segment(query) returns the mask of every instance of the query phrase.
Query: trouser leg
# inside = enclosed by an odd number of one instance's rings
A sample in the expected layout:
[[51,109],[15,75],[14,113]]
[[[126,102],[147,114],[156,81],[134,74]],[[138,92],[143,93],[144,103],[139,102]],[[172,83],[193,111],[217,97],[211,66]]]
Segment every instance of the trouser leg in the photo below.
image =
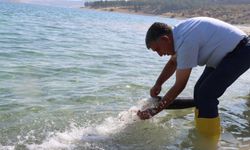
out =
[[219,103],[218,99],[233,82],[241,75],[249,69],[250,65],[250,46],[245,46],[244,48],[234,51],[226,56],[217,67],[216,69],[212,69],[207,67],[204,71],[202,75],[196,84],[194,92],[194,97],[196,105],[196,109],[195,118],[196,128],[199,134],[201,135],[199,144],[203,145],[204,143],[208,143],[202,148],[209,146],[209,145],[213,147],[212,149],[216,149],[217,145],[220,135],[220,119],[218,115],[218,110],[217,106]]
[[199,110],[199,112],[198,117],[207,118],[214,118],[218,116],[218,111],[217,106],[219,103],[218,99],[233,82],[241,75],[250,68],[250,46],[245,46],[245,47],[238,50],[232,52],[228,54],[214,70],[207,68],[205,70],[199,81],[197,82],[195,92],[194,94],[195,98],[196,106]]
[[215,69],[211,67],[206,67],[203,72],[199,79],[196,83],[194,89],[194,95],[193,95],[195,103],[199,103],[196,101],[198,101],[197,97],[200,86],[203,82]]

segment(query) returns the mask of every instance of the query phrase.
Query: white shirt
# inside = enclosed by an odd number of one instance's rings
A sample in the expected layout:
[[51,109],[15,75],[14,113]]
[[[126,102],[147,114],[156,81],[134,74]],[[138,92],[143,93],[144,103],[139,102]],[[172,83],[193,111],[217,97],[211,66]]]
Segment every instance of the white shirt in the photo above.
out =
[[219,20],[213,18],[203,17],[198,17],[194,18],[188,19],[174,26],[173,31],[174,43],[177,60],[177,69],[183,69],[192,68],[198,65],[202,66],[205,65],[215,68],[227,53],[231,52],[243,38],[247,36],[244,32],[234,26]]

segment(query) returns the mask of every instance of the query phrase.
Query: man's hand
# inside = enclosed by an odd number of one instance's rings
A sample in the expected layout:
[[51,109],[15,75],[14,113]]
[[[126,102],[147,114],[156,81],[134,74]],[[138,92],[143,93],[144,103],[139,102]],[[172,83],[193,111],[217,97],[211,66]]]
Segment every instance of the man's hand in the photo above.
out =
[[155,85],[151,88],[150,93],[151,97],[157,97],[161,91],[161,86],[157,85]]
[[139,110],[137,113],[137,114],[141,120],[151,119],[150,118],[152,117],[149,111],[148,110],[142,111]]
[[152,117],[158,113],[156,112],[155,108],[149,108],[149,109],[142,111],[139,110],[137,113],[137,114],[141,120],[144,120],[152,118]]

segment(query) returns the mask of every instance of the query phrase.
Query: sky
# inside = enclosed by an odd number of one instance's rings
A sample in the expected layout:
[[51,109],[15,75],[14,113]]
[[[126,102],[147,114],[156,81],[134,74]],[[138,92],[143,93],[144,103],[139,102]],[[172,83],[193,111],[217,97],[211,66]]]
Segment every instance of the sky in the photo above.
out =
[[80,7],[84,6],[84,2],[87,1],[96,1],[94,0],[0,0],[1,3],[1,1],[4,2],[14,2],[29,3],[35,4],[48,5],[58,6],[69,7]]

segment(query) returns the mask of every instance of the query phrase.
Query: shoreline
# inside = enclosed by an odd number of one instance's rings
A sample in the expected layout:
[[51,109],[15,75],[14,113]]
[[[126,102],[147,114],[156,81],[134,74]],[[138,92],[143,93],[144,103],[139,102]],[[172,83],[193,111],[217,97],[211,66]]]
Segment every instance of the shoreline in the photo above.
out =
[[[80,8],[82,9],[86,9],[99,11],[112,12],[116,12],[120,13],[131,14],[147,16],[158,16],[167,18],[171,18],[181,20],[188,18],[191,18],[189,17],[183,17],[178,15],[178,13],[169,12],[161,14],[157,15],[159,14],[151,14],[140,11],[138,11],[136,12],[127,8],[119,7],[115,7],[99,8],[83,7]],[[246,34],[250,35],[250,24],[232,24],[235,26],[239,28],[245,32]]]
[[[161,17],[177,19],[178,20],[182,20],[188,18],[202,16],[214,17],[229,23],[239,28],[245,32],[246,34],[250,36],[250,15],[246,15],[249,17],[242,18],[243,14],[240,14],[239,10],[233,11],[232,10],[233,6],[231,5],[232,6],[223,7],[207,8],[203,10],[204,9],[188,10],[181,10],[173,12],[166,12],[161,14],[157,14],[153,12],[148,12],[141,10],[135,11],[133,8],[129,7],[109,7],[103,8],[83,7],[74,7],[72,8],[85,9],[94,10],[98,11],[115,12],[129,14],[141,15],[146,16],[157,16]],[[27,0],[23,0],[19,1],[13,0],[12,2],[18,3],[35,4],[41,5],[41,4],[32,2],[32,1]],[[247,7],[247,12],[250,5],[243,6],[245,5],[239,5],[238,9],[242,8],[242,12],[246,13],[246,9]],[[218,8],[218,13],[213,13],[217,10]],[[234,22],[238,22],[237,24]],[[46,5],[43,4],[45,7]],[[228,12],[224,11],[227,10]],[[235,20],[230,20],[233,19]]]

